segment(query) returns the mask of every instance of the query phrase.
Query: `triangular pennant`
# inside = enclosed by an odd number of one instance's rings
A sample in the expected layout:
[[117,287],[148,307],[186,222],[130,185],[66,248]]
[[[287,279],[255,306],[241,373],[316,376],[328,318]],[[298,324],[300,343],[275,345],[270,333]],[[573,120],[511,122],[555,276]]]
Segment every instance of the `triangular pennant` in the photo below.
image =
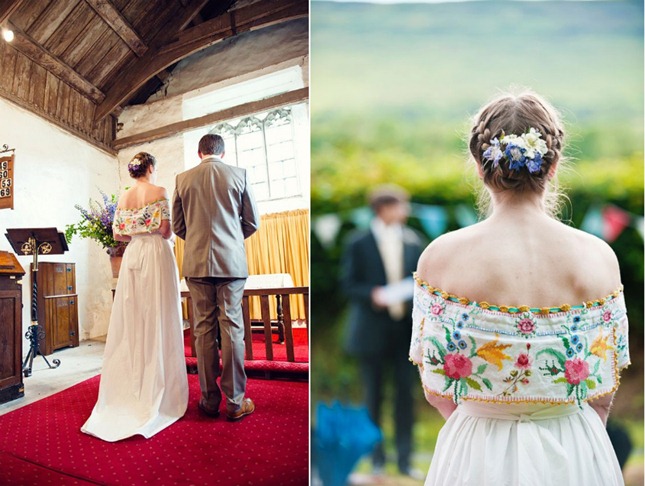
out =
[[602,210],[603,226],[603,238],[610,243],[616,240],[622,232],[630,223],[630,214],[626,211],[614,205],[608,205]]

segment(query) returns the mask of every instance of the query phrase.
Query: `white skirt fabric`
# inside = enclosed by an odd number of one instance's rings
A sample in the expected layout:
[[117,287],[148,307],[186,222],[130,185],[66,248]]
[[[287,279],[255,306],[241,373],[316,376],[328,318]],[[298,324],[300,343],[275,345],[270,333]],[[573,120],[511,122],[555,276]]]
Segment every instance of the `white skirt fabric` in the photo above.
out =
[[475,402],[462,402],[448,420],[439,434],[435,451],[426,481],[426,486],[614,486],[625,484],[614,450],[601,420],[596,412],[586,403],[580,408],[576,405],[504,405]]
[[188,387],[185,363],[178,273],[170,244],[158,234],[134,235],[123,257],[114,299],[105,349],[98,399],[90,417],[80,430],[111,443],[137,434],[149,438],[173,423],[184,415],[188,400]]

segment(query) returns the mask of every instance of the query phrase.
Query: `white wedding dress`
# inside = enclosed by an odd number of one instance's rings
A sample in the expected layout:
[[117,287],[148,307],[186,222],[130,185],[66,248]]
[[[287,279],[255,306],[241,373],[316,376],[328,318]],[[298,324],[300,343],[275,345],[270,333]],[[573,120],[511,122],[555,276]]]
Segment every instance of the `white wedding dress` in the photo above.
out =
[[188,388],[184,352],[178,271],[170,243],[153,230],[158,229],[162,219],[169,219],[169,204],[166,199],[132,210],[117,209],[113,226],[115,233],[132,235],[123,258],[116,289],[106,343],[98,399],[90,417],[80,431],[111,442],[138,435],[149,438],[181,418],[187,409]]
[[418,279],[415,289],[410,359],[419,367],[425,394],[452,399],[458,406],[440,431],[425,486],[622,486],[623,479],[615,453],[600,417],[587,402],[615,391],[618,386],[619,371],[629,364],[627,317],[622,289],[605,298],[581,304],[539,309],[496,306],[451,295]]

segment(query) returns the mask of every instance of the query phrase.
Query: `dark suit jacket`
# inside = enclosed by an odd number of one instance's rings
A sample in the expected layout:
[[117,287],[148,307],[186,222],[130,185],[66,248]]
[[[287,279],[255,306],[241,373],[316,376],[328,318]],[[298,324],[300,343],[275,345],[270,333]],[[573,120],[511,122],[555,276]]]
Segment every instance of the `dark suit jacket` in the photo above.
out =
[[202,159],[198,166],[177,175],[173,202],[173,231],[186,242],[183,265],[183,274],[188,277],[223,277],[246,278],[248,274],[244,240],[255,232],[259,226],[259,215],[249,185],[246,170],[225,164],[221,159],[213,156]]
[[[387,352],[408,353],[411,336],[411,316],[412,302],[407,303],[405,317],[400,321],[394,321],[390,316],[387,309],[376,309],[370,300],[373,287],[386,285],[387,281],[384,267],[373,232],[365,229],[350,236],[345,246],[341,263],[341,280],[344,292],[349,300],[349,320],[345,340],[345,347],[348,353],[358,356],[371,357]],[[424,239],[415,231],[409,228],[404,228],[403,236],[404,250],[404,277],[411,276],[416,269],[418,260],[424,248]]]

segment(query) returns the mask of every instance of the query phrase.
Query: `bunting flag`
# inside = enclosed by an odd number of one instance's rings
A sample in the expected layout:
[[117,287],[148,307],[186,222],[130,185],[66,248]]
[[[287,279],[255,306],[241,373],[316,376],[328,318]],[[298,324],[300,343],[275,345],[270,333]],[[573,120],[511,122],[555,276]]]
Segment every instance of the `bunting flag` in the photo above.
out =
[[474,209],[471,207],[464,204],[458,204],[455,209],[455,217],[460,227],[466,227],[471,225],[477,223],[478,217]]
[[[602,205],[594,205],[589,208],[581,224],[580,229],[603,239],[609,243],[614,242],[627,227],[633,227],[645,240],[644,220],[643,216],[632,213],[612,204]],[[327,214],[316,217],[312,223],[313,230],[321,243],[326,248],[332,247],[335,243],[343,222],[349,220],[359,229],[368,229],[374,214],[369,207],[361,207],[344,214]],[[448,210],[442,206],[413,203],[411,207],[411,216],[418,218],[425,233],[433,239],[444,233],[448,226]],[[476,223],[478,219],[476,212],[473,208],[464,204],[460,204],[454,207],[454,216],[459,227],[465,227]]]
[[412,206],[412,214],[419,219],[423,228],[428,235],[433,239],[439,236],[445,232],[447,227],[447,212],[442,206],[424,205],[416,204]]
[[317,217],[313,222],[313,228],[316,235],[321,244],[326,248],[330,248],[334,243],[342,224],[341,218],[336,214],[327,214]]
[[580,228],[584,231],[594,235],[601,238],[603,237],[603,220],[602,213],[599,207],[593,205],[588,211],[585,216],[581,224]]
[[368,207],[362,207],[354,210],[350,213],[350,220],[357,228],[361,229],[365,229],[369,228],[371,220],[373,216],[372,210]]
[[630,213],[614,205],[607,205],[602,209],[603,231],[603,236],[604,240],[610,243],[616,240],[627,226],[629,226],[632,219]]

